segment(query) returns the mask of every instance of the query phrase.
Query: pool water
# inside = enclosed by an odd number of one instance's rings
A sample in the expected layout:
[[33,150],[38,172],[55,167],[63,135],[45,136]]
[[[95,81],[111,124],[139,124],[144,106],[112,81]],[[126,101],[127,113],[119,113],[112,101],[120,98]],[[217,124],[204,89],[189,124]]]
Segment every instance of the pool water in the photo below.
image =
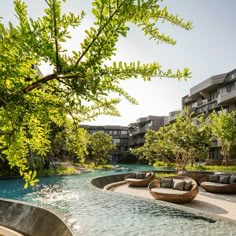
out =
[[75,235],[94,236],[132,236],[145,235],[150,236],[154,235],[163,236],[173,235],[177,236],[204,235],[236,235],[236,229],[235,225],[229,221],[219,220],[216,221],[192,214],[173,208],[171,204],[112,192],[103,191],[91,185],[90,182],[95,177],[113,174],[118,174],[114,171],[93,171],[82,175],[46,177],[40,179],[40,184],[33,188],[23,189],[23,181],[19,179],[9,180],[0,180],[0,197],[21,200],[50,206],[64,212],[68,224],[72,229]]

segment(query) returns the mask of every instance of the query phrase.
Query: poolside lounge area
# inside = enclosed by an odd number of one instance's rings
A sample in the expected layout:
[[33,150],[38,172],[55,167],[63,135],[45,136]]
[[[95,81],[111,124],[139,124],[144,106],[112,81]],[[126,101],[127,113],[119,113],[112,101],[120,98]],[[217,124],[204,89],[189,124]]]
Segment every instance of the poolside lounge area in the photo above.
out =
[[[190,202],[182,204],[178,204],[181,205],[181,206],[196,210],[203,213],[215,215],[221,217],[225,217],[229,219],[236,220],[236,194],[219,194],[211,193],[207,192],[200,187],[199,189],[199,193],[196,197],[195,199]],[[128,194],[140,197],[146,198],[153,199],[148,190],[146,187],[128,187],[128,184],[125,184],[117,186],[116,187],[112,189],[112,191],[120,193]]]

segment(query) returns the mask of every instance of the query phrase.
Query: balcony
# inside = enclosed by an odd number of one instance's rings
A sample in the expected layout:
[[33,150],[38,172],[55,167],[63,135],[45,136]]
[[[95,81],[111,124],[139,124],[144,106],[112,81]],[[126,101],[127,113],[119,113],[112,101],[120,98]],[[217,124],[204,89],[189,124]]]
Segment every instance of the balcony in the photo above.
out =
[[148,129],[149,129],[151,128],[143,127],[141,128],[137,127],[136,129],[132,130],[131,134],[132,132],[132,137],[134,135],[141,134],[145,134],[146,133]]
[[145,141],[144,137],[140,137],[136,139],[129,139],[129,146],[134,146],[139,145],[137,146],[142,145],[143,145]]
[[236,90],[231,90],[233,91],[228,92],[224,90],[225,91],[221,91],[219,95],[217,100],[219,105],[222,105],[226,103],[229,103],[236,100]]
[[192,103],[196,101],[198,99],[191,97],[189,97],[188,95],[184,97],[183,96],[182,101],[183,105],[187,105]]
[[208,112],[213,109],[214,109],[218,106],[217,101],[218,100],[213,100],[211,101],[204,101],[201,106],[197,107],[195,111],[197,115],[198,114],[205,112]]

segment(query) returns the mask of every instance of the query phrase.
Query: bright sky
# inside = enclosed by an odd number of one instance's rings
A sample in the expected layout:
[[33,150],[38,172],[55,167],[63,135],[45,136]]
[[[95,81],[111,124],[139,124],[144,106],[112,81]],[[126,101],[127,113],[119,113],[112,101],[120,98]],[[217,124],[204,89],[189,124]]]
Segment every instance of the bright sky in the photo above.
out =
[[[236,6],[236,0],[224,0],[166,0],[164,2],[168,7],[171,12],[179,15],[187,20],[193,21],[194,28],[190,31],[186,31],[182,29],[169,24],[160,24],[160,29],[164,32],[169,34],[177,40],[177,44],[173,46],[162,44],[158,45],[144,37],[139,29],[133,28],[127,37],[120,40],[116,60],[150,62],[157,61],[166,69],[170,68],[175,69],[190,68],[193,77],[187,81],[179,81],[172,79],[161,79],[155,78],[150,82],[144,82],[140,80],[131,80],[124,83],[123,85],[126,90],[139,101],[139,106],[131,105],[124,100],[118,107],[122,117],[101,116],[94,121],[86,124],[97,125],[127,125],[130,123],[135,122],[138,118],[150,115],[155,115],[159,116],[166,115],[171,111],[181,109],[181,98],[189,93],[190,88],[204,80],[214,75],[230,71],[236,68],[235,60],[236,48],[236,28],[235,30],[236,16],[235,12]],[[92,20],[90,4],[92,0],[67,0],[65,10],[75,12],[83,9],[88,13],[79,30],[83,30],[91,24]],[[14,21],[13,5],[12,4],[13,0],[0,0],[0,16],[4,16],[4,21]],[[29,12],[31,16],[37,16],[43,13],[43,7],[45,4],[43,0],[27,0],[25,1],[29,6]],[[79,48],[79,44],[83,35],[81,31],[73,32],[74,39],[66,45],[69,50]],[[50,73],[48,67],[42,65],[41,69],[44,74]]]

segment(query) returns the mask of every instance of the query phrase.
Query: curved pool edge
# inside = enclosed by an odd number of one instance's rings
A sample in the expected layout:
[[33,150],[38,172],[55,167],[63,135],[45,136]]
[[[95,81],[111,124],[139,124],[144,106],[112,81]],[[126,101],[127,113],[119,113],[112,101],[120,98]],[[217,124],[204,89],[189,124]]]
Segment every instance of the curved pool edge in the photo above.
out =
[[[236,220],[222,216],[209,213],[203,211],[195,208],[193,208],[179,204],[169,203],[171,202],[158,201],[160,204],[165,205],[168,207],[172,207],[178,210],[184,211],[198,216],[206,218],[206,219],[216,221],[221,220],[235,224]],[[130,173],[125,173],[112,175],[102,176],[92,179],[90,183],[93,185],[91,186],[98,188],[102,190],[110,190],[105,188],[108,185],[112,185],[113,182],[115,187],[116,183],[123,182],[121,181],[125,179],[123,178],[132,172],[128,172]],[[156,202],[157,200],[144,197],[136,195],[135,197],[142,199],[144,199],[150,201],[154,201]],[[123,195],[125,194],[133,197],[135,196],[131,195],[125,193],[113,192],[115,194],[119,194]],[[119,186],[119,185],[120,184],[116,185]],[[159,171],[154,171],[157,172]]]
[[40,206],[26,202],[16,200],[0,198],[0,225],[9,228],[25,235],[34,236],[48,235],[53,236],[73,236],[72,230],[68,226],[63,219],[63,214],[55,210],[45,206]]

